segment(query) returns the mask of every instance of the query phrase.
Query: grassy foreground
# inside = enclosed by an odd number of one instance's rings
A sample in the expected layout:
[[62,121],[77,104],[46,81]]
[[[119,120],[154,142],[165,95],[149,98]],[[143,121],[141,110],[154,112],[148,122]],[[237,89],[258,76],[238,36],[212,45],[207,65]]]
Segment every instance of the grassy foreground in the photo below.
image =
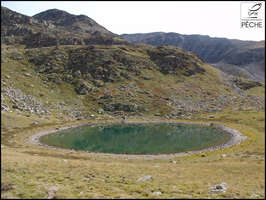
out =
[[[47,198],[51,187],[57,187],[54,198],[265,198],[265,112],[241,111],[224,111],[213,115],[214,119],[210,120],[207,115],[202,114],[189,121],[222,123],[227,126],[238,130],[249,138],[242,143],[243,144],[226,149],[201,154],[197,154],[174,158],[172,163],[167,159],[158,158],[154,159],[138,158],[122,158],[111,156],[101,156],[101,155],[50,149],[33,145],[28,142],[30,136],[41,131],[69,125],[75,123],[61,124],[55,119],[39,121],[38,125],[31,124],[34,119],[27,120],[10,113],[2,114],[1,125],[5,124],[5,129],[2,128],[1,159],[1,183],[2,187],[1,198]],[[224,193],[209,193],[209,187],[225,181],[228,190]],[[148,175],[153,176],[151,181],[135,182],[140,178]],[[129,121],[140,121],[144,118],[130,118]],[[159,118],[147,118],[146,121],[159,121]],[[76,124],[84,124],[89,121],[75,121]],[[160,197],[152,192],[161,192]],[[16,119],[16,126],[12,122]]]

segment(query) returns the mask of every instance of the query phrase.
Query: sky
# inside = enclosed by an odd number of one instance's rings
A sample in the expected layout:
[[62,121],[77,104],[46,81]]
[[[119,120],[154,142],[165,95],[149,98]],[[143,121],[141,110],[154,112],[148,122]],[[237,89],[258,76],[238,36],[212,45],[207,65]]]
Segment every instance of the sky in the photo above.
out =
[[1,1],[1,5],[19,13],[29,16],[32,16],[43,11],[56,8],[77,15],[83,14],[93,19],[99,24],[103,26],[113,33],[120,34],[160,32],[174,32],[182,34],[195,34],[208,35],[211,37],[223,37],[231,39],[250,40],[256,41],[265,40],[265,1],[260,1],[262,4],[259,15],[264,17],[262,19],[263,28],[240,28],[242,4],[249,1],[208,1],[204,2],[194,1],[121,1]]

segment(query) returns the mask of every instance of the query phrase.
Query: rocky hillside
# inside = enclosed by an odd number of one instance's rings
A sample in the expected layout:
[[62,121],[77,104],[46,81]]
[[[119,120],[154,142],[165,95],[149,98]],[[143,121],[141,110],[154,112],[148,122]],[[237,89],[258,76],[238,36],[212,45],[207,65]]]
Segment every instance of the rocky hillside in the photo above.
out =
[[264,81],[265,67],[265,56],[264,58],[265,50],[265,42],[263,41],[258,42],[250,41],[232,40],[224,38],[212,38],[208,36],[200,35],[183,35],[176,33],[172,33],[154,32],[156,33],[138,34],[126,34],[120,35],[124,38],[130,42],[135,43],[144,43],[157,46],[160,45],[172,45],[177,46],[184,49],[184,50],[193,52],[201,57],[205,62],[209,63],[225,72],[230,74],[254,79],[255,80]]
[[224,76],[223,73],[206,64],[194,54],[186,52],[176,47],[154,47],[146,45],[92,45],[88,46],[68,45],[56,47],[46,47],[35,49],[26,49],[15,47],[11,45],[2,45],[2,53],[1,62],[2,66],[1,83],[2,87],[1,96],[1,107],[2,113],[14,112],[18,115],[29,116],[36,116],[43,118],[55,117],[66,120],[78,120],[91,117],[110,118],[120,116],[155,116],[167,118],[190,118],[199,113],[206,112],[210,113],[229,109],[245,110],[252,109],[259,110],[264,109],[264,85],[254,81]]
[[[225,109],[247,110],[251,109],[256,110],[264,109],[264,84],[243,78],[236,78],[229,76],[208,65],[194,53],[184,51],[180,48],[172,46],[152,46],[144,44],[113,44],[118,41],[125,43],[115,35],[99,25],[91,19],[85,16],[75,16],[65,12],[54,9],[29,17],[14,12],[2,7],[2,21],[1,72],[1,111],[6,114],[14,113],[18,116],[46,118],[55,117],[61,120],[77,120],[91,118],[100,118],[105,119],[124,116],[154,116],[166,118],[191,118],[199,113],[205,112],[209,113],[221,111]],[[100,33],[102,37],[94,36],[95,32]],[[106,42],[106,38],[110,38],[110,43]],[[56,38],[54,34],[60,34]]]
[[125,34],[121,37],[109,31],[90,18],[84,15],[75,15],[56,9],[52,9],[42,12],[31,17],[20,14],[2,6],[1,9],[1,44],[16,44],[25,45],[26,48],[34,48],[64,45],[86,45],[101,44],[105,45],[122,44],[128,44],[127,40],[134,43],[146,43],[152,45],[172,45],[180,47],[187,51],[190,51],[200,56],[205,62],[210,63],[215,67],[229,74],[260,81],[264,81],[265,65],[264,55],[265,51],[265,46],[264,42],[258,42],[234,40],[229,40],[225,38],[211,38],[207,36],[195,35],[183,35],[176,33],[161,33],[163,32],[144,34]]
[[114,34],[98,24],[95,21],[88,17],[83,15],[73,15],[66,12],[55,9],[48,10],[31,17],[20,14],[2,6],[1,9],[1,42],[5,44],[17,44],[26,45],[27,48],[45,47],[59,45],[73,45],[104,44],[122,44],[127,43],[125,40]]

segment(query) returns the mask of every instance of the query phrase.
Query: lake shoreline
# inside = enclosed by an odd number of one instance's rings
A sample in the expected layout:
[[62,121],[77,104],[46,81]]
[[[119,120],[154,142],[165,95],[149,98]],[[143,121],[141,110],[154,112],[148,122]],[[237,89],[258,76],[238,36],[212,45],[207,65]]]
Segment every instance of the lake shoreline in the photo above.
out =
[[144,155],[136,154],[121,154],[107,153],[93,152],[78,150],[74,150],[55,147],[40,143],[39,138],[45,135],[51,134],[60,131],[84,126],[104,124],[119,124],[119,122],[94,122],[88,123],[81,125],[75,125],[58,128],[50,130],[42,131],[30,137],[29,141],[31,144],[46,148],[69,152],[76,152],[85,153],[91,155],[104,156],[108,156],[121,158],[132,159],[138,158],[153,159],[161,159],[165,158],[166,159],[183,156],[187,155],[196,154],[228,148],[234,145],[238,145],[248,137],[236,130],[225,126],[221,124],[211,123],[189,122],[147,122],[149,121],[143,122],[135,122],[128,121],[127,124],[160,124],[164,123],[171,124],[190,124],[210,126],[216,127],[230,134],[231,138],[225,143],[217,146],[207,148],[200,150],[189,151],[177,153],[163,154],[155,154],[157,155],[149,154],[142,154]]

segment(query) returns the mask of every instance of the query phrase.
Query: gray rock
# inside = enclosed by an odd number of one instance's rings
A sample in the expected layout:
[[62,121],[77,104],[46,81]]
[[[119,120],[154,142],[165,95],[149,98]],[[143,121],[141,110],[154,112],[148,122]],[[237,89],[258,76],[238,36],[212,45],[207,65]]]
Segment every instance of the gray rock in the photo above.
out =
[[159,191],[155,191],[157,192],[153,192],[152,195],[159,196],[163,194]]
[[5,78],[10,79],[10,76],[9,75],[5,75]]
[[99,108],[97,112],[100,114],[104,113],[104,110],[101,108]]
[[73,77],[80,78],[81,78],[81,73],[79,69],[78,71],[77,71],[73,73]]
[[63,80],[69,83],[71,83],[73,80],[73,76],[69,74],[67,74],[63,76]]
[[145,80],[151,80],[151,78],[149,77],[143,76],[142,78]]
[[48,195],[47,199],[54,199],[56,193],[58,189],[58,187],[54,186],[53,186],[49,188],[48,191]]
[[259,195],[258,195],[254,193],[255,194],[250,195],[254,198],[259,198],[261,196]]
[[104,86],[104,82],[100,80],[94,80],[93,82],[96,87],[100,87]]
[[107,111],[120,111],[131,112],[135,112],[139,110],[140,109],[137,105],[117,103],[113,104],[105,104],[104,106],[104,110]]
[[31,74],[29,73],[25,73],[23,74],[27,77],[31,77]]
[[176,164],[176,161],[171,159],[170,158],[169,162],[172,163]]
[[79,84],[79,86],[75,88],[76,92],[81,95],[87,95],[91,90],[92,92],[92,87],[87,83],[85,82],[81,82],[83,83]]
[[19,106],[15,104],[16,105],[12,105],[13,110],[14,109],[16,109],[20,110]]
[[10,109],[7,105],[1,104],[1,111],[6,112],[4,111],[9,112],[10,110]]
[[5,95],[9,97],[12,102],[14,103],[13,107],[14,109],[30,111],[31,112],[35,112],[37,115],[40,112],[48,113],[48,110],[46,110],[41,102],[30,95],[25,95],[22,91],[18,89],[14,89],[9,87],[6,87],[4,91]]
[[152,180],[152,176],[148,175],[150,176],[146,176],[138,179],[136,182],[147,181],[148,181]]
[[222,192],[226,192],[227,188],[227,184],[223,182],[219,184],[217,184],[209,188],[209,191],[212,192],[218,193]]

